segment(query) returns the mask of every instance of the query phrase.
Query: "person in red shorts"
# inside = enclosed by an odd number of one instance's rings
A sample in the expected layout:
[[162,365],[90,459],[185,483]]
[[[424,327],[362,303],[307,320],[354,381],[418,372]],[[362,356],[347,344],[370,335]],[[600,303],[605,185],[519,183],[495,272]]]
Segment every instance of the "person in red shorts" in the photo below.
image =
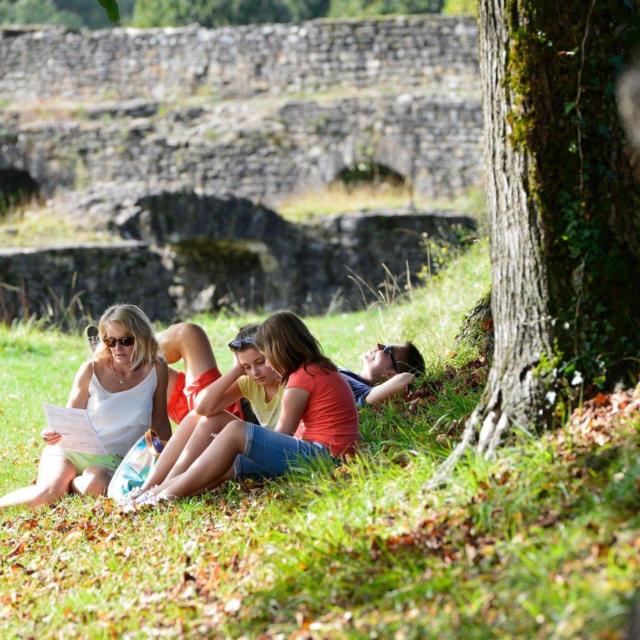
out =
[[[210,342],[204,330],[199,325],[192,323],[178,323],[155,335],[168,365],[184,360],[184,372],[169,368],[169,379],[167,393],[167,408],[170,419],[179,425],[187,414],[194,409],[197,398],[202,391],[221,376]],[[236,402],[226,409],[242,419],[243,415],[240,403]]]

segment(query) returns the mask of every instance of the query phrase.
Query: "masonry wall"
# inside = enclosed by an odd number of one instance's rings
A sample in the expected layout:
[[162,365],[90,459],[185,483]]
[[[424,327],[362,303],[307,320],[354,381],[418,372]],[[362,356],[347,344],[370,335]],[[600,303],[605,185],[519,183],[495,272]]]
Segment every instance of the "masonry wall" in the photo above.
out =
[[111,246],[89,245],[69,245],[38,249],[0,249],[0,281],[6,285],[0,291],[0,321],[9,322],[16,318],[43,317],[52,316],[59,320],[64,317],[79,318],[89,315],[96,317],[109,306],[117,302],[132,301],[141,306],[150,317],[165,320],[175,317],[175,302],[168,294],[172,279],[159,254],[150,250],[144,242],[122,242]]
[[298,25],[262,25],[214,29],[186,28],[141,30],[127,29],[79,33],[58,29],[36,30],[0,29],[0,97],[11,101],[41,99],[59,96],[75,99],[82,96],[117,98],[146,96],[165,99],[179,95],[198,93],[215,97],[245,97],[261,93],[317,92],[338,86],[361,87],[374,85],[435,86],[452,90],[478,89],[477,30],[475,19],[427,15],[382,19],[339,21],[317,20]]
[[[363,292],[380,289],[388,271],[399,278],[401,287],[408,271],[413,279],[427,261],[424,238],[456,248],[460,231],[474,229],[471,219],[434,212],[400,215],[382,211],[366,214],[349,214],[326,219],[313,229],[288,223],[272,211],[246,201],[180,193],[165,193],[145,197],[134,203],[116,230],[133,240],[106,245],[70,245],[38,249],[0,249],[0,281],[10,286],[0,289],[0,322],[32,315],[47,316],[53,309],[58,317],[68,314],[99,316],[107,306],[120,301],[136,301],[152,319],[167,322],[236,305],[242,308],[289,308],[305,313],[320,313],[329,309],[357,309],[372,299],[362,297]],[[362,279],[362,288],[353,283],[353,275]]]
[[330,103],[292,102],[265,114],[249,128],[237,114],[227,113],[226,121],[218,117],[215,109],[186,110],[164,118],[152,113],[146,117],[128,118],[113,116],[107,120],[58,117],[38,123],[0,116],[0,168],[11,167],[29,172],[47,196],[62,188],[69,190],[108,183],[143,183],[174,188],[193,188],[251,198],[277,206],[278,199],[288,194],[320,187],[333,181],[343,169],[359,162],[372,161],[391,167],[414,185],[418,193],[434,197],[452,196],[481,181],[481,161],[482,114],[476,101],[406,94],[370,100],[342,99]]

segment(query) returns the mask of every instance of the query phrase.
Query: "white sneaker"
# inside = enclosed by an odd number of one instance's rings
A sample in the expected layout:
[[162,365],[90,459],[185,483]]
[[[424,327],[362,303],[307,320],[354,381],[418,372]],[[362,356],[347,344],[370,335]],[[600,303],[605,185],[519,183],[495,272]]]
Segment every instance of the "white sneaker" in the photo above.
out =
[[142,489],[142,486],[138,486],[134,488],[134,489],[127,493],[119,496],[115,499],[116,503],[121,506],[134,501],[146,491]]

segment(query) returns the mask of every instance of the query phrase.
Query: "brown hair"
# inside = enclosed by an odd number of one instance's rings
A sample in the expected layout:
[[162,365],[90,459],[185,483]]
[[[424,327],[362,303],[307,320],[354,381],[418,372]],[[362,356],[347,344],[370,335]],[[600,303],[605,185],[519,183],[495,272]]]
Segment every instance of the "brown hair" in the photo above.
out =
[[288,377],[299,368],[314,364],[331,371],[338,370],[330,359],[325,356],[319,343],[301,319],[293,313],[288,311],[280,311],[273,314],[264,321],[255,336],[255,345],[265,356],[274,369],[282,376],[283,384],[286,384]]
[[235,352],[241,352],[255,347],[255,336],[260,326],[258,323],[251,323],[240,327],[236,336],[228,345],[231,350]]
[[102,315],[99,322],[99,329],[100,343],[96,350],[96,357],[103,358],[111,354],[102,341],[106,336],[106,326],[110,323],[120,324],[135,340],[131,356],[132,368],[136,369],[144,365],[158,360],[159,346],[154,334],[151,324],[147,316],[139,307],[129,304],[120,304],[109,307]]
[[403,357],[397,359],[398,371],[399,373],[408,372],[416,376],[420,376],[424,374],[425,370],[425,363],[421,354],[415,345],[411,342],[407,340],[402,346],[404,353]]

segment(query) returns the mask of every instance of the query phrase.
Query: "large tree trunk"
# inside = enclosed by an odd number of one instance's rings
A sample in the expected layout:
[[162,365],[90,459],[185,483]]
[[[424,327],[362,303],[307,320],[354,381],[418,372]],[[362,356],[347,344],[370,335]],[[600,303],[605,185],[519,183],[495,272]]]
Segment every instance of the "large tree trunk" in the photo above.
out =
[[467,424],[462,442],[434,482],[440,480],[479,433],[478,450],[491,457],[504,431],[515,424],[529,429],[546,423],[553,412],[553,398],[577,378],[603,385],[637,373],[640,348],[640,199],[622,129],[618,121],[613,88],[625,57],[638,39],[638,7],[622,0],[479,0],[480,54],[484,104],[487,186],[493,278],[492,306],[495,334],[495,352],[485,394]]

